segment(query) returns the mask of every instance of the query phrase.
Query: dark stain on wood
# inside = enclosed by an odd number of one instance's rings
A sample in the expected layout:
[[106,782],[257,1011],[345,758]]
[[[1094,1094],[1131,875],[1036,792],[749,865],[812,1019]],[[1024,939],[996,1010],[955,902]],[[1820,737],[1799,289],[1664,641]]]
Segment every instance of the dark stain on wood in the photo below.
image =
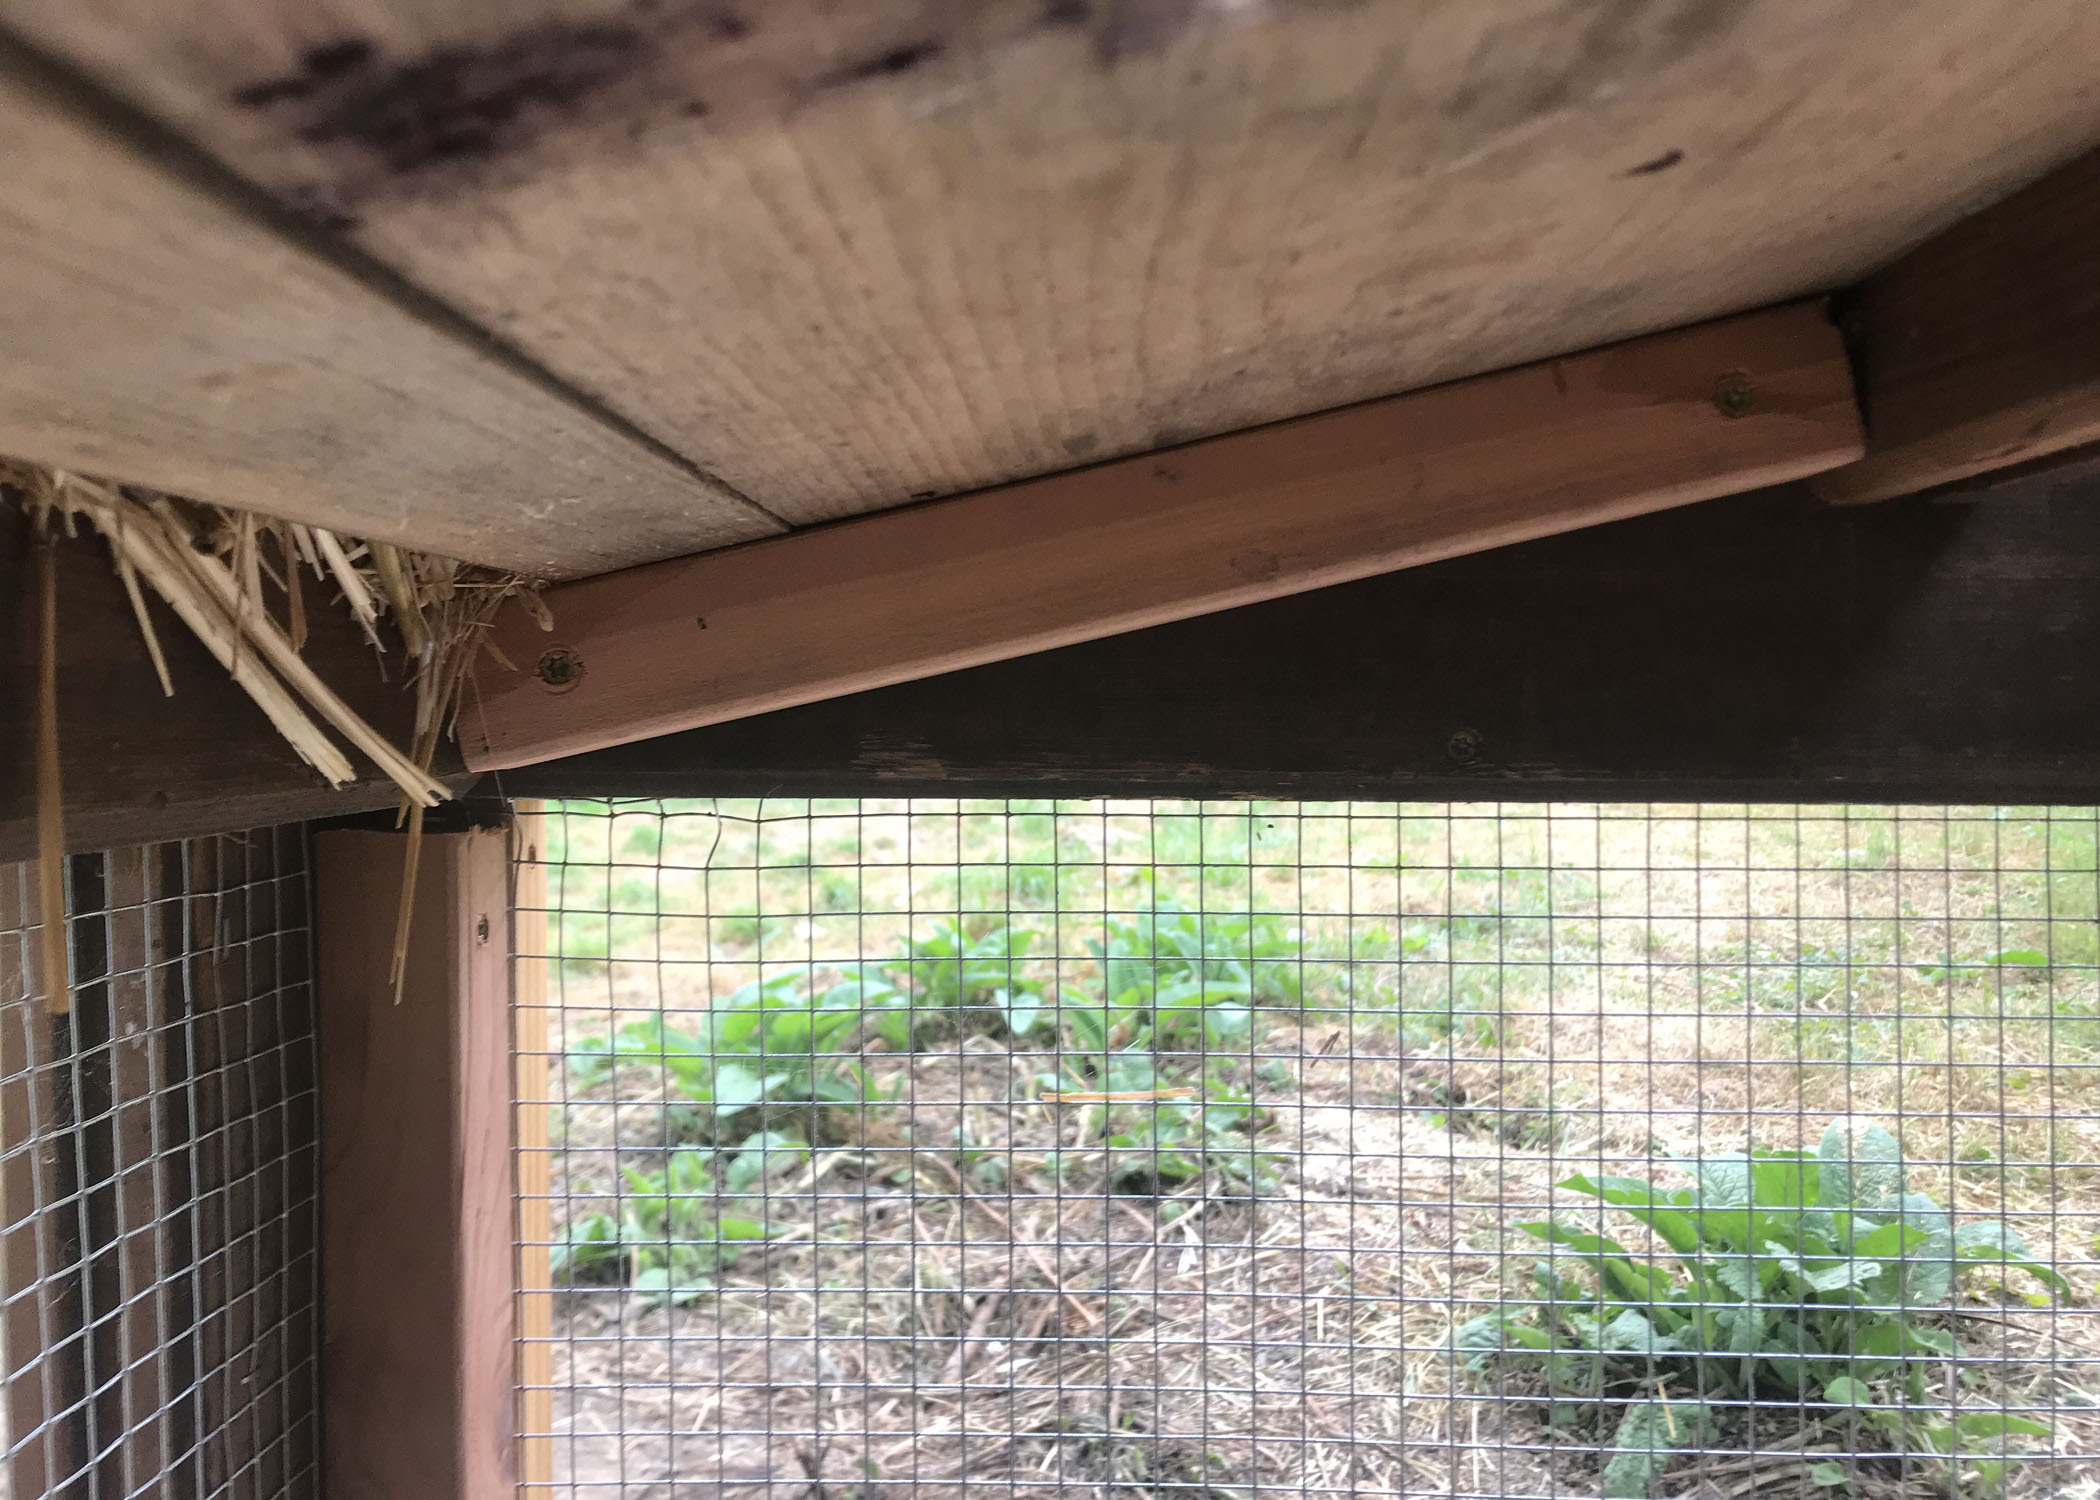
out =
[[528,143],[537,127],[632,72],[647,54],[641,33],[624,25],[567,23],[536,27],[484,48],[442,47],[414,60],[390,63],[370,41],[350,36],[306,52],[298,73],[237,88],[234,101],[251,108],[299,105],[298,136],[316,144],[347,143],[369,152],[394,173],[409,174],[454,159],[488,157]]
[[945,49],[939,40],[923,39],[893,46],[836,70],[819,80],[819,88],[831,88],[905,74],[939,57]]
[[1667,170],[1684,161],[1684,151],[1674,147],[1627,170],[1620,175],[1629,178],[1656,174]]

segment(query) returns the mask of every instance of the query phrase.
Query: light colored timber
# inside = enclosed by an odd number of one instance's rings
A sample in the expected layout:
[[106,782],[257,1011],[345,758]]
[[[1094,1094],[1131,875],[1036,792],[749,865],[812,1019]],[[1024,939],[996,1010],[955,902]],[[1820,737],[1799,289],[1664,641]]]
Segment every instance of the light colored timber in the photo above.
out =
[[[682,551],[768,535],[781,528],[762,512],[495,357],[471,338],[437,326],[247,211],[227,192],[149,154],[0,45],[0,130],[7,161],[0,224],[0,453],[527,572],[614,566],[674,545]],[[658,517],[616,536],[601,525],[606,504]]]
[[314,838],[317,993],[321,1020],[322,1464],[323,1490],[337,1500],[382,1500],[425,1495],[457,1500],[516,1500],[518,1469],[512,1166],[514,1116],[507,942],[510,864],[504,830],[426,835],[414,900],[405,996],[396,1005],[389,974],[403,861],[398,833],[330,831]]
[[[1643,0],[1362,0],[1355,2],[740,0],[649,7],[620,0],[329,0],[8,0],[6,21],[696,464],[798,526],[1041,476],[1842,288],[2100,141],[2100,7],[2089,0]],[[398,475],[401,515],[329,524],[435,549],[471,538],[538,558],[556,526],[564,574],[705,549],[722,531],[683,489],[609,482],[544,519],[546,445],[513,423],[464,451],[445,383],[415,380],[431,411],[408,409],[378,456],[347,444],[345,460]],[[214,355],[231,403],[271,389],[268,360]],[[385,329],[331,316],[324,323],[354,349],[399,347]],[[194,270],[122,263],[124,286],[182,283]],[[171,387],[150,363],[103,420]]]
[[516,1366],[519,1500],[539,1500],[554,1483],[554,1404],[552,1154],[553,1075],[549,1049],[549,964],[555,950],[545,847],[546,813],[541,802],[520,799],[513,806],[511,927],[513,1046],[515,1057],[516,1138],[515,1170],[518,1309]]
[[1850,379],[1837,335],[1819,304],[1802,303],[1169,451],[747,546],[563,585],[549,595],[556,631],[498,625],[496,644],[522,671],[483,670],[462,701],[461,743],[471,769],[510,767],[1050,648],[1804,476],[1855,458],[1861,449]]

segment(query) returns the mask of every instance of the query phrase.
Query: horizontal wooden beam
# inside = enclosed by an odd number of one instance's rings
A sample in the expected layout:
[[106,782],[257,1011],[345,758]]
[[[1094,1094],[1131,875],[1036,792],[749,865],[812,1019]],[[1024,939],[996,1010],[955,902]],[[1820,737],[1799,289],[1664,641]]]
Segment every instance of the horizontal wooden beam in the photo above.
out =
[[1814,488],[1831,502],[1850,503],[1891,498],[2100,440],[2100,271],[2091,249],[2100,238],[2100,152],[2094,152],[1958,224],[1867,280],[1845,299],[1844,326],[1858,371],[1869,446],[1864,460],[1819,476]]
[[[352,752],[362,779],[335,790],[304,764],[221,667],[162,605],[150,603],[177,693],[164,697],[104,543],[86,536],[59,542],[60,743],[68,845],[76,851],[368,811],[395,806],[399,791]],[[0,504],[0,661],[16,671],[0,678],[13,700],[0,715],[0,862],[30,856],[35,849],[34,720],[28,690],[34,641],[28,522],[18,508]],[[415,703],[399,656],[377,661],[344,610],[310,607],[306,659],[349,704],[396,744],[410,743]],[[437,772],[457,789],[470,785],[449,745],[441,749]]]
[[568,585],[549,594],[555,633],[543,637],[527,621],[496,633],[518,673],[484,672],[461,725],[465,762],[474,769],[510,767],[1047,649],[1794,478],[1858,456],[1858,431],[1846,363],[1820,305],[1806,303],[1673,332],[1603,350],[972,496]]
[[[85,95],[0,36],[0,138],[7,142],[8,172],[0,225],[0,452],[530,573],[601,570],[665,552],[723,545],[782,530],[765,512],[634,434],[423,297],[250,195],[241,185]],[[654,516],[649,526],[604,527],[601,507],[616,501]]]
[[2091,804],[2100,800],[2100,472],[2079,483],[2038,478],[1975,502],[1829,508],[1797,486],[1660,514],[990,666],[509,772],[506,789],[534,796],[1275,796],[1317,799],[1909,801]]

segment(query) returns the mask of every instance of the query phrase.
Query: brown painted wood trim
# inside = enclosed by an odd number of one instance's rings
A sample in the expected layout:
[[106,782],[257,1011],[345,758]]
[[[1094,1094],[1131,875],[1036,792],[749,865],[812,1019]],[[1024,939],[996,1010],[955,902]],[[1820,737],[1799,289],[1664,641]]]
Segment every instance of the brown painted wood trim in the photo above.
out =
[[581,581],[552,592],[553,635],[520,621],[497,631],[498,644],[523,673],[484,672],[460,722],[468,767],[506,768],[1093,639],[1798,477],[1858,456],[1857,416],[1840,342],[1818,303],[1800,303],[1116,463],[724,551]]
[[425,1495],[453,1500],[513,1500],[516,1478],[511,1160],[512,1090],[507,923],[510,865],[504,831],[427,835],[416,888],[405,997],[395,1006],[388,981],[404,840],[391,832],[335,831],[315,836],[315,903],[321,1031],[323,1310],[323,1489],[336,1500]]
[[2085,804],[2100,801],[2100,467],[1999,486],[1981,501],[1830,508],[1797,486],[1672,511],[1132,634],[504,773],[516,796],[1266,796],[1315,799],[1909,801]]
[[2100,440],[2100,281],[2091,247],[2100,239],[2100,152],[2093,152],[1937,236],[1847,293],[1844,326],[1857,368],[1869,443],[1864,460],[1817,477],[1813,488],[1835,503],[1889,499]]

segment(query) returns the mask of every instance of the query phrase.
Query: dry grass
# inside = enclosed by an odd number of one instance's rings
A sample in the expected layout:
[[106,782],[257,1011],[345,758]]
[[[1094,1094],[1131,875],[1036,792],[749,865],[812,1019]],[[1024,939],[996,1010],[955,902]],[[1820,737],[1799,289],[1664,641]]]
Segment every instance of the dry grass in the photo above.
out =
[[[1726,813],[1502,819],[1439,809],[1255,809],[1281,835],[1185,861],[1145,808],[1080,809],[1033,841],[1015,838],[1015,815],[893,805],[746,824],[685,808],[639,849],[629,822],[570,817],[565,982],[570,1041],[657,1007],[698,1008],[775,962],[898,955],[928,911],[971,912],[970,870],[1003,870],[1003,896],[980,918],[1056,929],[1033,964],[1071,990],[1099,984],[1082,939],[1165,888],[1288,910],[1303,933],[1308,1010],[1275,1015],[1235,1077],[1280,1059],[1291,1078],[1256,1091],[1281,1181],[1254,1197],[1214,1174],[1160,1198],[1113,1193],[1084,1161],[1060,1177],[1045,1155],[1075,1148],[1074,1121],[1029,1097],[1050,1056],[978,1034],[911,1057],[866,1056],[882,1104],[766,1189],[765,1218],[789,1231],[692,1308],[665,1310],[615,1288],[563,1293],[558,1471],[582,1495],[1257,1495],[1594,1494],[1595,1447],[1545,1432],[1537,1405],[1461,1369],[1447,1351],[1452,1328],[1529,1275],[1528,1240],[1510,1226],[1557,1201],[1551,1184],[1578,1169],[1670,1177],[1669,1155],[1813,1142],[1834,1114],[1872,1114],[1900,1131],[1918,1186],[1968,1217],[2005,1216],[2082,1287],[2077,1303],[2041,1309],[1977,1282],[1959,1316],[1980,1384],[1961,1398],[2047,1409],[2057,1458],[2014,1466],[2012,1494],[2100,1495],[2100,1335],[2085,1299],[2100,1231],[2100,1052],[2079,1027],[2094,1013],[2091,816],[1889,815],[1762,820]],[[1809,1463],[1869,1445],[1783,1410],[1672,1469],[1667,1494],[1815,1494]],[[647,1170],[666,1150],[662,1089],[573,1102],[555,1188],[574,1215],[614,1202],[620,1162]],[[1928,1461],[1866,1458],[1848,1469],[1857,1495],[1944,1494],[1946,1479]],[[657,913],[623,928],[618,882],[649,880]],[[1053,900],[1014,900],[1015,868],[1056,866]],[[851,903],[823,899],[832,874],[852,879]],[[2036,945],[2047,966],[2003,959]]]

